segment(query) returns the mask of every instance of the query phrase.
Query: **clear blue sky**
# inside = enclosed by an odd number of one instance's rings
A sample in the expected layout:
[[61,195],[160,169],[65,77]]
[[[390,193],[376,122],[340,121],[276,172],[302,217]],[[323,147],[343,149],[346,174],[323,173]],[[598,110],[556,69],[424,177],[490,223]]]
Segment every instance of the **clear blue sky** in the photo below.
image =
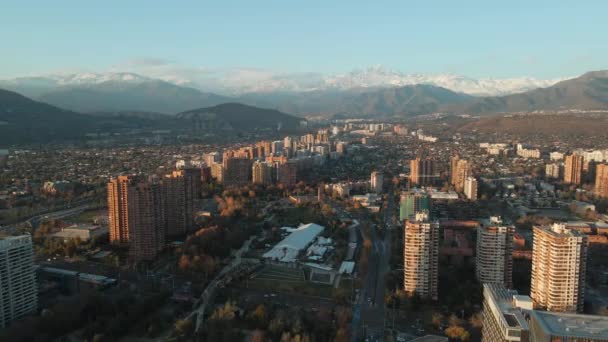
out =
[[339,1],[253,0],[231,1],[157,1],[123,0],[119,1],[19,0],[3,0],[0,9],[0,78],[78,68],[100,71],[133,59],[162,59],[185,65],[215,68],[249,67],[289,72],[309,71],[335,73],[379,64],[408,73],[435,73],[452,72],[474,77],[501,77],[528,76],[547,78],[576,75],[586,71],[608,68],[608,1],[487,1]]

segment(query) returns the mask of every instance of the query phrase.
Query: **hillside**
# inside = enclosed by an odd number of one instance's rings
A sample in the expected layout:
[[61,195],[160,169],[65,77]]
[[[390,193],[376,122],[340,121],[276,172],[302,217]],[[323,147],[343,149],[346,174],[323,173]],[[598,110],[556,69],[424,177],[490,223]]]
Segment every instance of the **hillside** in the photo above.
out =
[[608,138],[608,117],[602,114],[560,115],[540,115],[530,114],[528,115],[504,116],[494,116],[484,117],[478,120],[453,125],[453,130],[463,133],[475,132],[485,134],[498,134],[522,136],[559,136],[561,139],[569,137],[576,137],[585,138],[603,136]]
[[72,139],[83,135],[83,132],[94,128],[96,124],[96,119],[84,115],[65,110],[43,103],[35,101],[13,92],[0,89],[0,144],[9,144],[26,142],[34,143],[64,139]]
[[579,77],[561,82],[546,88],[540,88],[523,93],[497,97],[489,97],[479,98],[469,103],[445,106],[442,110],[454,112],[478,114],[502,112],[527,112],[541,110],[576,109],[587,110],[608,109],[608,71],[596,71],[587,73]]
[[273,109],[265,109],[238,103],[226,103],[220,105],[192,110],[176,114],[177,119],[191,122],[192,127],[203,130],[208,129],[248,130],[255,129],[275,129],[279,128],[289,130],[298,128],[303,119],[292,116]]
[[135,83],[108,81],[92,85],[80,86],[67,86],[57,88],[40,96],[39,100],[61,107],[80,112],[109,112],[132,111],[168,113],[175,113],[194,108],[213,106],[222,103],[227,102],[230,98],[210,93],[204,93],[194,88],[184,87],[158,80],[148,80]]
[[345,101],[340,109],[341,112],[362,116],[412,116],[440,111],[443,106],[447,104],[458,104],[465,103],[474,99],[472,96],[451,91],[447,89],[430,85],[413,85],[396,88],[381,89],[371,92],[362,93],[347,99]]

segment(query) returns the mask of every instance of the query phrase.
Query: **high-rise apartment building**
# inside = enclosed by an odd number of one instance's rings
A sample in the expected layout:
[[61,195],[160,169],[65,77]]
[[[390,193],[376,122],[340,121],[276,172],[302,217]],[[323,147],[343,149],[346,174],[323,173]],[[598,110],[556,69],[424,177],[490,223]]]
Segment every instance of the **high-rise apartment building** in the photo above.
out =
[[109,235],[110,243],[117,244],[127,244],[129,241],[129,228],[130,224],[129,219],[128,195],[129,189],[133,187],[136,181],[136,177],[132,176],[120,176],[110,180],[107,186],[109,225]]
[[276,165],[277,183],[282,184],[285,186],[290,187],[296,185],[297,179],[297,167],[296,162],[288,161],[284,163],[277,163]]
[[534,226],[532,270],[531,285],[531,297],[537,307],[557,312],[582,312],[584,301],[587,249],[587,236],[579,231],[567,229],[564,224],[554,224],[550,226]]
[[36,312],[38,303],[38,292],[33,263],[33,252],[31,236],[29,235],[0,237],[0,328],[6,327],[14,320],[22,317],[28,314]]
[[402,193],[400,197],[400,221],[404,221],[414,214],[419,211],[431,211],[431,200],[429,195],[427,193],[411,191]]
[[156,257],[157,253],[163,249],[165,245],[166,226],[163,197],[160,183],[140,182],[135,187],[133,193],[134,197],[127,199],[134,204],[129,208],[129,222],[132,218],[134,223],[129,226],[129,256],[135,261],[148,260],[152,260]]
[[597,197],[608,198],[608,164],[599,164],[596,166],[595,187],[594,192]]
[[160,184],[147,182],[136,176],[120,176],[109,181],[108,186],[108,200],[110,235],[110,242],[118,244],[128,244],[130,257],[136,261],[153,259],[164,246],[165,238],[165,226],[164,203]]
[[196,192],[200,193],[200,185],[195,181],[201,177],[197,172],[191,172],[188,170],[178,170],[166,175],[163,179],[162,185],[165,207],[165,212],[167,227],[167,235],[172,237],[182,235],[186,233],[194,227],[194,201],[197,196],[195,196]]
[[418,296],[438,300],[438,265],[439,243],[439,226],[438,222],[431,222],[429,218],[429,213],[425,211],[416,213],[416,214],[406,221],[404,235],[404,289],[407,294],[411,296]]
[[491,283],[500,284],[510,288],[512,285],[512,274],[513,262],[512,258],[513,248],[513,238],[515,231],[515,227],[504,225],[500,217],[491,217],[490,219],[482,223],[478,229],[477,234],[476,257],[476,275],[480,283]]
[[252,182],[255,184],[265,185],[269,185],[273,184],[273,169],[272,165],[266,162],[256,161],[252,167]]
[[223,184],[227,187],[239,187],[247,185],[251,179],[252,166],[253,162],[251,159],[245,158],[228,158],[223,160],[224,170],[224,175]]
[[580,185],[582,181],[583,162],[584,162],[583,156],[576,154],[573,154],[566,156],[565,160],[564,179],[564,183],[571,184]]
[[410,180],[411,184],[416,185],[428,185],[433,183],[435,176],[435,169],[433,160],[427,159],[423,159],[419,157],[415,159],[410,161]]
[[225,172],[223,164],[212,164],[211,167],[211,177],[217,181],[215,182],[222,184],[224,181]]
[[[483,309],[482,320],[483,324],[482,329],[482,342],[530,342],[528,324],[520,308],[517,303],[518,299],[523,299],[524,305],[530,305],[530,299],[526,296],[518,296],[516,290],[509,290],[500,284],[485,283],[483,286]],[[526,309],[531,309],[531,307],[526,307]]]
[[468,200],[477,200],[478,196],[478,181],[473,177],[470,176],[465,179],[464,186],[464,193]]
[[549,178],[556,179],[560,178],[560,165],[557,163],[547,163],[545,167],[545,174],[546,178]]
[[377,171],[375,171],[371,173],[370,182],[371,187],[371,191],[377,194],[378,194],[382,193],[383,183],[383,174]]
[[465,181],[471,174],[471,168],[470,164],[468,160],[460,159],[457,155],[451,159],[451,183],[454,187],[456,192],[462,192],[464,189],[464,185]]

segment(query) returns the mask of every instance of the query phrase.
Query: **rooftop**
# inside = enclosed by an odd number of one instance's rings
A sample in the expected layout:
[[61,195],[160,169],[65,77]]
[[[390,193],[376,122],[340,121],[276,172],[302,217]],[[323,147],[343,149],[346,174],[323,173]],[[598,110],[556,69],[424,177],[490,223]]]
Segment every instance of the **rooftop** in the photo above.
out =
[[585,315],[577,314],[559,313],[540,311],[533,311],[530,318],[537,321],[544,330],[554,336],[561,336],[581,338],[608,339],[608,316]]

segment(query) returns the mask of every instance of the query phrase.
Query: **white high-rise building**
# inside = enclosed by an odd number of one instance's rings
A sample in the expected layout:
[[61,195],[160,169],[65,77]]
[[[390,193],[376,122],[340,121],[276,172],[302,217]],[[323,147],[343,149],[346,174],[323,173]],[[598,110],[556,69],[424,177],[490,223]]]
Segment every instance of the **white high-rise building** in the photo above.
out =
[[371,191],[378,194],[382,192],[383,182],[383,175],[379,172],[375,171],[371,173],[370,185],[371,183]]
[[515,230],[514,226],[507,226],[503,225],[501,218],[496,216],[483,223],[477,231],[476,260],[476,274],[480,283],[491,283],[504,285],[505,287],[510,288],[512,284],[512,271],[513,263],[512,259],[513,245],[513,238]]
[[465,180],[464,185],[464,193],[467,198],[471,200],[477,200],[478,196],[478,184],[477,180],[473,177],[468,176]]
[[36,280],[33,265],[33,253],[31,235],[22,235],[0,238],[0,328],[6,327],[14,320],[36,311],[38,302]]

